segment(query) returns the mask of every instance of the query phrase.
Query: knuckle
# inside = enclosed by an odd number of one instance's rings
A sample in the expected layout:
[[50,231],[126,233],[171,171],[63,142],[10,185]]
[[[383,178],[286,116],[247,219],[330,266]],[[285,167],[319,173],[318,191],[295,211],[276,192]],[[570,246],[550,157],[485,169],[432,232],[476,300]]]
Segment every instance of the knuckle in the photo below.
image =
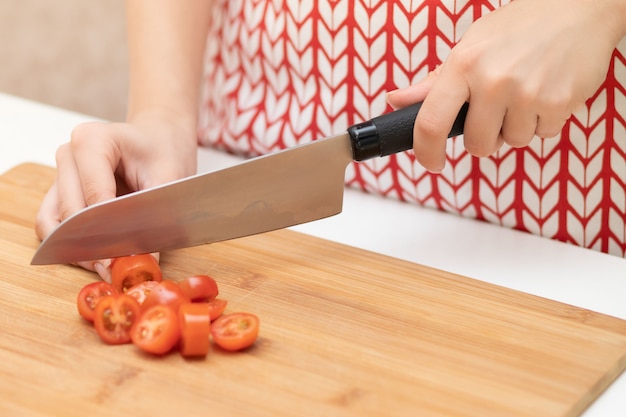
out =
[[58,203],[59,220],[62,221],[66,219],[75,213],[75,207],[62,200]]
[[90,144],[100,136],[101,136],[105,127],[104,123],[98,122],[88,122],[75,126],[71,133],[71,140],[70,142],[73,149],[82,148],[82,147],[91,146]]
[[472,155],[478,157],[487,157],[495,153],[499,148],[499,146],[492,145],[488,144],[492,141],[487,141],[481,140],[477,141],[470,138],[465,137],[464,145],[467,152]]
[[55,158],[57,165],[57,166],[61,164],[62,164],[62,162],[67,156],[71,154],[71,147],[70,143],[64,143],[58,147],[55,153]]
[[561,132],[563,128],[564,123],[560,123],[562,124],[555,124],[546,126],[542,126],[537,128],[536,135],[543,138],[552,138],[558,136]]
[[45,239],[46,236],[47,238],[48,231],[46,225],[46,218],[44,213],[40,210],[37,214],[35,220],[35,232],[37,237],[41,240]]
[[443,124],[441,118],[437,115],[431,112],[424,112],[419,114],[415,122],[414,133],[415,131],[416,136],[430,138],[442,136],[446,134],[445,129],[442,129]]
[[44,227],[41,223],[39,219],[37,219],[37,221],[35,225],[35,231],[37,238],[41,241],[45,239],[47,237],[47,233]]
[[455,47],[451,51],[448,58],[448,61],[452,62],[454,67],[458,69],[462,73],[466,73],[469,71],[473,71],[479,63],[481,56],[480,49],[466,45],[461,42]]
[[82,190],[85,202],[88,206],[107,199],[105,195],[99,187],[99,185],[92,181],[86,180],[88,179],[83,178],[82,186]]
[[566,112],[570,105],[569,98],[556,94],[545,97],[542,98],[541,107],[541,114],[560,114]]
[[532,137],[528,138],[506,138],[505,136],[504,141],[505,143],[513,148],[522,148],[528,146],[528,144],[532,141]]

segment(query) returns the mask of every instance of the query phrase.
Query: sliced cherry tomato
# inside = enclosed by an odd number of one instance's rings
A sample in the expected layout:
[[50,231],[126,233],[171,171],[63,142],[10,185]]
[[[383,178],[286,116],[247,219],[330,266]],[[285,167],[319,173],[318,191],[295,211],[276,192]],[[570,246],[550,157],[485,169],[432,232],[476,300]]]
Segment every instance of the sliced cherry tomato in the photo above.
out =
[[95,308],[100,299],[106,296],[117,294],[118,292],[112,285],[102,281],[97,281],[86,285],[82,288],[77,297],[77,306],[79,314],[86,320],[90,322],[94,321]]
[[102,297],[94,309],[94,326],[98,334],[103,341],[110,344],[121,344],[130,342],[130,331],[138,317],[140,310],[140,306],[136,299],[126,294],[118,294]]
[[132,286],[144,281],[162,281],[162,272],[158,262],[151,254],[140,254],[115,258],[112,262],[111,267],[111,275],[112,285],[120,292],[124,292]]
[[142,312],[131,331],[131,339],[133,343],[141,349],[147,352],[158,355],[162,355],[168,352],[178,343],[180,336],[180,326],[176,312],[170,305],[159,304],[148,308]]
[[218,289],[217,282],[211,277],[207,275],[194,275],[185,278],[179,282],[180,287],[191,301],[204,301],[213,299],[218,296]]
[[258,336],[260,324],[259,318],[255,314],[239,312],[223,315],[216,320],[211,325],[211,332],[214,342],[223,349],[229,351],[236,351],[244,349],[252,345],[256,340]]
[[148,294],[156,288],[160,283],[156,281],[143,281],[129,288],[125,293],[133,297],[138,301],[140,305],[144,305],[143,304]]
[[168,280],[163,280],[148,293],[142,305],[143,308],[146,309],[156,305],[170,305],[177,312],[179,307],[182,304],[190,301],[180,288],[176,282]]
[[185,357],[197,357],[206,356],[210,348],[210,328],[211,322],[208,303],[199,302],[187,303],[181,305],[178,312],[181,335],[179,345],[181,355]]
[[215,320],[223,314],[227,305],[227,301],[222,299],[215,298],[206,302],[208,305],[210,310],[210,314],[211,322]]

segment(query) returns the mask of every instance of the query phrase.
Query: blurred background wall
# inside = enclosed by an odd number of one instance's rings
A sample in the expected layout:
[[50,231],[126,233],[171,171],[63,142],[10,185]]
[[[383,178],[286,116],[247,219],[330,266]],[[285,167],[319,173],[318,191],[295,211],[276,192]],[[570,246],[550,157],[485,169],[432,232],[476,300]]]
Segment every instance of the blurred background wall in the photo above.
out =
[[65,0],[61,1],[39,0],[0,0],[0,91],[105,119],[116,121],[123,120],[126,112],[127,78],[127,54],[124,9],[124,0]]

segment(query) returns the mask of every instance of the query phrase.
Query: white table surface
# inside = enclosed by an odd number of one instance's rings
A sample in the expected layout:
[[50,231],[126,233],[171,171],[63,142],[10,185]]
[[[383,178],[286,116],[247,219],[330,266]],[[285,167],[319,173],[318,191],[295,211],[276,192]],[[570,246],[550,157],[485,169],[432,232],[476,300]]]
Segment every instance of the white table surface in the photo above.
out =
[[[346,191],[343,211],[340,215],[292,228],[298,231],[470,277],[621,318],[626,319],[626,260],[616,257],[492,225],[406,204],[348,189]],[[36,162],[53,166],[56,147],[67,141],[74,126],[95,118],[0,93],[0,173],[24,162]],[[585,412],[584,417],[626,416],[626,372]],[[199,171],[210,171],[237,163],[241,159],[213,150],[201,149],[198,156]],[[384,222],[372,221],[381,217],[376,213],[385,213]]]

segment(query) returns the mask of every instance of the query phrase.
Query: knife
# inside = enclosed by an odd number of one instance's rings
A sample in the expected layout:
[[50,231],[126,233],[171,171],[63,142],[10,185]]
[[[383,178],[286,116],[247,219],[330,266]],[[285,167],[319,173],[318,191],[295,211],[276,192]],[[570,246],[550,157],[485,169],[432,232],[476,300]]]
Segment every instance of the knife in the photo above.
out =
[[[64,263],[110,258],[133,254],[158,252],[237,238],[287,227],[331,216],[341,212],[345,182],[345,171],[350,162],[386,156],[413,148],[413,125],[422,103],[417,104],[376,117],[368,121],[351,126],[343,133],[252,159],[222,170],[196,175],[92,205],[67,218],[42,242],[31,261],[33,265]],[[458,114],[449,136],[456,136],[462,133],[468,106],[467,102]]]

